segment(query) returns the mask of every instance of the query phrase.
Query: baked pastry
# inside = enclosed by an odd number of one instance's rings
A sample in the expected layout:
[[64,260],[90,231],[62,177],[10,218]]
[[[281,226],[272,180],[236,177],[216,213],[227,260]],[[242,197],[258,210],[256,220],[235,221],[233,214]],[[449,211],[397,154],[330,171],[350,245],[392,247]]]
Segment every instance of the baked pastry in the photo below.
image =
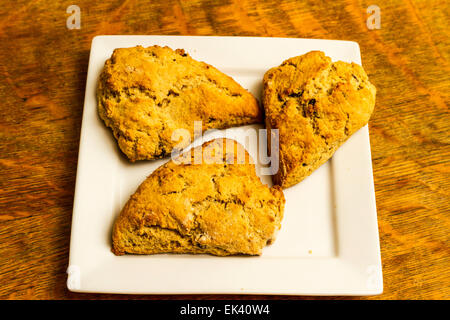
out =
[[111,57],[106,62],[98,83],[97,96],[99,114],[107,126],[111,128],[121,150],[131,161],[162,158],[170,154],[174,146],[179,146],[179,136],[172,140],[172,135],[176,129],[187,129],[192,140],[181,141],[183,147],[194,139],[194,121],[202,121],[201,127],[202,131],[214,128],[218,129],[247,124],[262,122],[262,114],[257,101],[252,95],[231,78],[210,65],[193,59],[181,49],[173,50],[168,47],[151,46],[147,48],[138,47],[115,49]]
[[[180,156],[176,159],[171,160],[153,172],[138,188],[123,208],[113,227],[112,242],[112,250],[117,256],[127,253],[136,254],[181,253],[205,253],[222,256],[239,254],[260,255],[264,246],[274,241],[282,220],[285,200],[281,188],[277,186],[270,188],[262,183],[255,172],[255,165],[246,150],[234,140],[220,138],[208,142],[186,153],[187,157]],[[200,153],[200,161],[193,159]],[[183,157],[184,163],[178,160]]]
[[285,61],[278,67],[273,68],[266,72],[263,82],[263,101],[266,117],[266,126],[268,130],[278,129],[279,141],[279,151],[274,155],[279,161],[279,170],[273,177],[274,183],[285,188],[289,187],[301,181],[329,159],[337,149],[343,143],[354,133],[362,127],[367,124],[374,108],[376,91],[362,67],[354,63],[348,63],[340,61],[333,62],[320,51],[313,51],[304,55],[291,58]]

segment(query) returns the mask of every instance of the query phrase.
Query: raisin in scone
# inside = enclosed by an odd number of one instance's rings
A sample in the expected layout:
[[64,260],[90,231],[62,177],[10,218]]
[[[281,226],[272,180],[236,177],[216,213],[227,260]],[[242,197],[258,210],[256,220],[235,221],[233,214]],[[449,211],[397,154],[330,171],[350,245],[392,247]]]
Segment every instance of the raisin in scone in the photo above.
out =
[[173,140],[172,135],[177,128],[189,130],[192,141],[194,133],[194,121],[202,121],[202,130],[216,128],[218,129],[247,124],[262,122],[262,111],[253,95],[243,88],[231,78],[210,65],[193,59],[181,49],[173,50],[168,47],[153,46],[146,48],[139,46],[135,47],[115,49],[111,57],[106,62],[98,83],[97,96],[99,114],[107,126],[111,128],[121,150],[132,161],[166,157],[180,141],[178,136]]
[[337,149],[354,133],[362,127],[367,124],[374,108],[376,91],[375,87],[370,83],[367,75],[360,65],[340,61],[334,62],[322,52],[313,51],[304,55],[288,59],[279,66],[271,69],[265,74],[263,82],[263,101],[266,117],[266,126],[268,130],[279,129],[279,170],[273,177],[274,183],[284,188],[289,187],[301,181],[329,159]]
[[262,183],[255,172],[255,165],[246,150],[236,141],[228,139],[216,139],[206,143],[178,157],[183,158],[183,163],[177,160],[171,160],[153,172],[138,188],[123,208],[113,227],[112,242],[112,251],[118,256],[126,253],[137,254],[180,253],[204,253],[222,256],[239,254],[252,255],[260,255],[264,246],[273,242],[282,220],[285,200],[281,188],[277,186],[270,188]]

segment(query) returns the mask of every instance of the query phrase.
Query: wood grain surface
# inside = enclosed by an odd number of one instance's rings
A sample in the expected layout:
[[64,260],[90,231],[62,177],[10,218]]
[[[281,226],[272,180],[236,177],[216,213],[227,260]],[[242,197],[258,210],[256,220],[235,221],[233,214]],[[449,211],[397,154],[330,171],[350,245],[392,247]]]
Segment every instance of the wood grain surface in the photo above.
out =
[[[378,91],[375,111],[370,121],[371,144],[384,277],[384,294],[362,299],[450,299],[450,196],[450,136],[449,104],[450,100],[450,2],[445,0],[296,1],[266,1],[242,0],[216,1],[89,1],[85,0],[57,1],[21,1],[2,1],[0,11],[0,298],[7,299],[156,299],[263,298],[304,299],[309,297],[199,295],[193,296],[132,296],[70,293],[66,288],[66,281],[74,188],[88,58],[92,37],[103,34],[138,34],[258,36],[312,38],[353,40],[360,44],[363,64]],[[66,26],[66,7],[76,3],[81,9],[81,29],[68,30]],[[369,30],[366,24],[368,5],[377,4],[381,10],[381,29]]]

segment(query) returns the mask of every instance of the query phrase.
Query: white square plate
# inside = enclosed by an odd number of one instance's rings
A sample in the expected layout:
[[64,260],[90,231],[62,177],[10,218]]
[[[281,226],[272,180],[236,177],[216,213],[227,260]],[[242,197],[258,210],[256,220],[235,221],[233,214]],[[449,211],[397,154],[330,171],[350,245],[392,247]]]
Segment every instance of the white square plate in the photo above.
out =
[[[218,257],[206,255],[173,255],[167,254],[143,256],[130,255],[116,256],[110,251],[112,225],[121,208],[140,183],[156,168],[169,159],[131,163],[122,156],[111,133],[98,116],[95,94],[98,78],[105,61],[116,48],[122,47],[158,45],[184,49],[195,59],[207,62],[232,77],[256,96],[260,98],[263,74],[270,68],[281,64],[285,59],[319,49],[334,60],[361,63],[358,43],[345,41],[276,38],[166,36],[98,36],[93,39],[89,62],[75,192],[67,287],[75,292],[186,294],[193,293],[329,295],[362,295],[381,294],[383,285],[368,126],[366,126],[353,135],[335,154],[331,159],[300,184],[285,190],[286,204],[282,227],[274,244],[265,248],[261,257]],[[233,137],[242,142],[244,130],[263,126],[247,126],[220,131],[214,135]],[[260,176],[264,183],[271,184],[270,176]],[[249,150],[255,160],[255,150]],[[202,142],[195,141],[194,146]]]

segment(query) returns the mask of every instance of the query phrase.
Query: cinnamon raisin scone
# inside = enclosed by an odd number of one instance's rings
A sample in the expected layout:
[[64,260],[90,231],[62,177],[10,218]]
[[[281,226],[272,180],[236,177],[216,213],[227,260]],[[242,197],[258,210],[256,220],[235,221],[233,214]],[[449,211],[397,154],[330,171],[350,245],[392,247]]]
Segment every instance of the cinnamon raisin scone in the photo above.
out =
[[262,111],[253,95],[243,88],[231,78],[207,63],[196,61],[181,49],[173,50],[168,47],[153,46],[148,48],[138,47],[115,49],[111,57],[106,62],[98,83],[97,96],[99,114],[107,126],[111,128],[121,150],[131,161],[162,158],[170,154],[173,148],[180,143],[177,137],[173,141],[172,134],[177,129],[189,130],[192,142],[194,132],[194,121],[202,121],[202,130],[216,128],[218,129],[247,124],[262,122]]
[[266,117],[266,126],[268,130],[279,129],[279,153],[274,157],[279,157],[279,170],[273,177],[274,183],[286,188],[291,186],[301,181],[329,159],[339,147],[354,133],[362,127],[367,124],[374,108],[376,91],[375,87],[370,83],[367,75],[362,67],[358,64],[339,61],[334,62],[321,51],[313,51],[304,55],[291,58],[285,61],[278,67],[273,68],[266,72],[263,82],[263,101]]
[[[204,253],[222,256],[239,254],[260,255],[264,246],[273,242],[282,220],[285,200],[281,188],[277,186],[270,188],[262,183],[255,172],[255,165],[246,150],[236,141],[222,138],[207,142],[187,153],[182,163],[175,160],[171,160],[153,172],[138,188],[123,208],[113,227],[112,242],[112,251],[118,256],[126,253],[137,254],[178,253]],[[199,153],[201,161],[195,160]]]

